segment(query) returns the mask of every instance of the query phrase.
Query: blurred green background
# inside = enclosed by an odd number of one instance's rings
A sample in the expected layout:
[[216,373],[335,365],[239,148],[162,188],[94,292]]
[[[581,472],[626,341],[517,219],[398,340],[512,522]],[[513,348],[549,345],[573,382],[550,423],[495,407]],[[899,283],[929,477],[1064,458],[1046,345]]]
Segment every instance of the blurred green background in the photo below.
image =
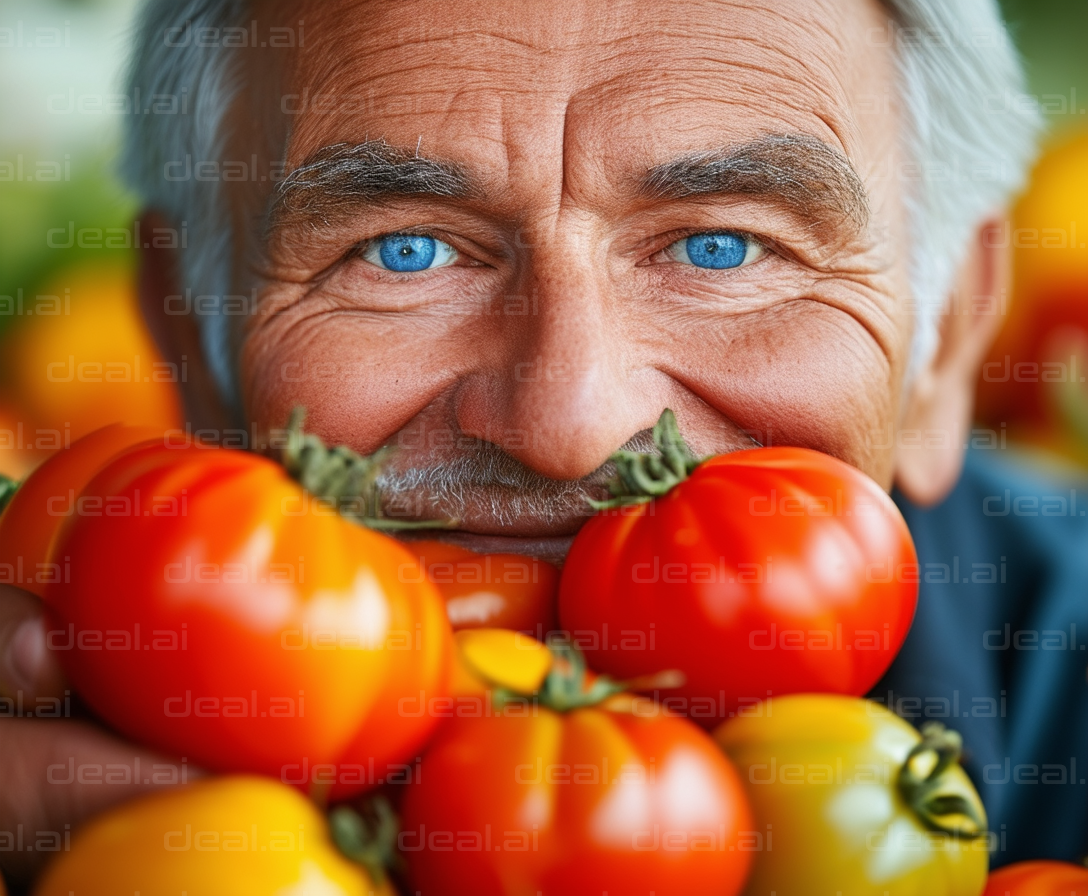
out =
[[[110,261],[127,252],[117,249],[49,249],[45,231],[74,222],[76,227],[129,227],[136,203],[122,188],[114,170],[121,115],[67,110],[73,97],[120,92],[131,24],[137,0],[0,0],[0,296],[33,295],[49,278],[50,274],[84,258],[97,257]],[[12,323],[16,316],[0,314],[0,329]],[[52,178],[60,165],[60,180],[41,180],[41,175]]]

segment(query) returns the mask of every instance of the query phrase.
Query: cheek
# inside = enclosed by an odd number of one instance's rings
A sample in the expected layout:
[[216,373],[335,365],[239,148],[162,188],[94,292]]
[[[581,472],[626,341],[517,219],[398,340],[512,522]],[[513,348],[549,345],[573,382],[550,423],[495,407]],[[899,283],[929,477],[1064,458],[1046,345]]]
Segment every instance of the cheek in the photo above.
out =
[[867,329],[847,313],[816,302],[800,302],[721,327],[718,338],[688,343],[705,345],[701,359],[697,383],[687,377],[689,386],[719,412],[764,445],[801,445],[832,454],[860,468],[883,486],[890,487],[892,478],[891,427],[897,413],[898,376],[893,363]]
[[458,372],[442,355],[443,341],[409,326],[391,326],[383,320],[368,320],[356,315],[318,310],[283,314],[262,322],[247,335],[241,356],[242,397],[248,417],[260,432],[284,426],[293,407],[301,404],[307,411],[307,429],[319,432],[327,442],[349,444],[356,450],[368,454],[442,392]]

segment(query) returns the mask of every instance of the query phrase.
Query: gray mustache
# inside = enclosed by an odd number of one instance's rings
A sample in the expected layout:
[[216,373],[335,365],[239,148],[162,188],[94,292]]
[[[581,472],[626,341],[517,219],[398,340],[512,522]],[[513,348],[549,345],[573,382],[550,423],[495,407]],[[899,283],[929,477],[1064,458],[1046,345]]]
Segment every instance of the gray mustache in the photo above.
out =
[[[492,443],[474,439],[473,444],[455,456],[438,464],[399,467],[396,458],[384,468],[377,481],[383,511],[390,517],[440,516],[463,520],[470,510],[473,516],[484,514],[499,525],[512,525],[528,517],[548,524],[588,516],[593,512],[587,499],[604,497],[605,483],[615,474],[614,466],[609,460],[587,476],[576,480],[558,480],[545,477]],[[622,446],[622,450],[648,452],[655,450],[649,430],[639,433]]]

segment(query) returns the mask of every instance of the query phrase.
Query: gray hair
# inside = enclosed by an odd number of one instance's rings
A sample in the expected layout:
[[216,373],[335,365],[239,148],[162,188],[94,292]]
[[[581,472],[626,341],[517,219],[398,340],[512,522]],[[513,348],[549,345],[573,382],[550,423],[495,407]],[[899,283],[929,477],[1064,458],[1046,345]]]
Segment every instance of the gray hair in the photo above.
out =
[[[892,175],[906,180],[912,242],[910,268],[916,318],[907,380],[928,362],[938,343],[940,317],[975,228],[1023,187],[1042,123],[1035,105],[1020,101],[1025,86],[1022,67],[993,0],[883,0],[897,26],[874,38],[894,46],[908,117],[905,139],[910,168]],[[221,159],[227,138],[225,119],[239,82],[231,53],[218,41],[169,41],[165,36],[182,31],[245,27],[251,0],[148,0],[137,27],[136,47],[129,71],[128,94],[138,89],[143,96],[187,97],[187,114],[130,116],[125,136],[122,172],[144,202],[187,226],[189,245],[181,260],[183,283],[193,292],[221,302],[233,286],[233,247],[231,235],[223,233],[223,222],[230,219],[219,182],[165,178],[165,165],[189,158],[195,162]],[[205,356],[224,399],[235,408],[238,402],[228,316],[213,313],[200,316]]]

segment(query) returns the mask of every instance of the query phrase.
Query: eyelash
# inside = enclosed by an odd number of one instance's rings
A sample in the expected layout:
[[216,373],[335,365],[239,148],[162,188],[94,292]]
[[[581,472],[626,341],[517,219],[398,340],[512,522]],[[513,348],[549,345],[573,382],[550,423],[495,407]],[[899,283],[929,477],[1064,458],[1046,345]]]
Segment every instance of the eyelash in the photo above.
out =
[[[652,259],[666,255],[673,247],[694,236],[703,235],[729,235],[743,239],[746,244],[745,259],[739,264],[731,267],[719,268],[702,267],[672,259],[672,263],[687,267],[708,271],[720,275],[726,271],[735,270],[741,267],[747,267],[757,262],[767,253],[778,253],[769,240],[748,232],[730,229],[699,228],[668,235],[669,242],[650,256],[646,263],[652,263]],[[749,260],[747,256],[755,249],[759,254]]]
[[[661,264],[665,261],[653,262],[655,258],[662,256],[675,245],[693,236],[701,234],[728,234],[740,237],[755,247],[760,253],[757,257],[730,268],[707,268],[670,259],[668,263],[720,275],[724,272],[755,264],[767,254],[783,254],[772,240],[744,231],[727,229],[701,228],[676,232],[668,235],[668,242],[638,265]],[[393,275],[399,278],[410,279],[416,275],[440,268],[430,268],[414,272],[402,272],[380,267],[364,257],[382,240],[394,236],[424,236],[449,245],[458,256],[453,263],[439,267],[470,266],[482,264],[473,260],[446,235],[423,229],[410,228],[383,233],[361,241],[351,248],[345,258],[349,260],[358,259],[368,262],[385,275]],[[461,260],[469,260],[468,265],[456,265]]]

